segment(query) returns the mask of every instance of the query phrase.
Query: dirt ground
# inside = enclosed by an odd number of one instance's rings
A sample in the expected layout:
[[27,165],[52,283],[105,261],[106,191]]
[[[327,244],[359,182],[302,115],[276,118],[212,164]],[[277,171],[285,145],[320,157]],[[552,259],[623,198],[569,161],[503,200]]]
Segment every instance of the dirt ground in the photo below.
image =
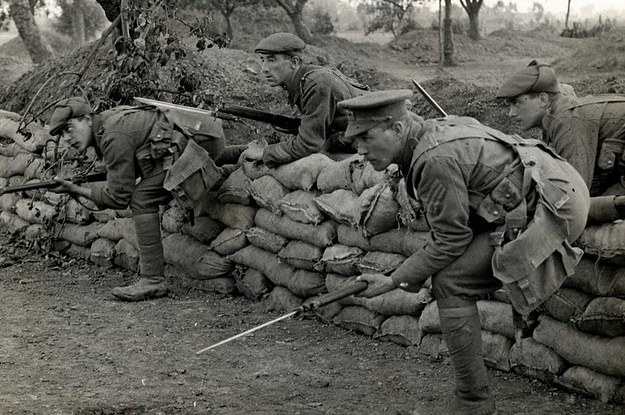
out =
[[[2,318],[0,336],[0,414],[83,415],[256,414],[437,414],[452,389],[452,372],[448,361],[437,361],[417,353],[416,349],[381,342],[326,324],[310,316],[285,321],[201,355],[194,353],[209,345],[280,316],[262,302],[254,303],[244,298],[207,293],[189,279],[172,274],[172,292],[167,298],[141,303],[116,302],[109,293],[112,287],[130,282],[134,276],[118,269],[103,269],[79,260],[44,255],[12,238],[0,228],[0,288],[4,294],[0,307]],[[487,117],[496,128],[507,123],[503,106],[493,103],[494,89],[506,75],[535,57],[557,58],[565,68],[568,44],[557,39],[546,45],[544,38],[529,44],[502,35],[463,55],[459,65],[441,72],[426,54],[418,55],[427,41],[419,34],[399,41],[394,48],[379,49],[369,45],[346,46],[345,41],[326,39],[319,50],[329,51],[329,62],[377,87],[410,87],[410,77],[425,82],[448,112]],[[605,404],[514,374],[489,370],[500,414],[533,414],[602,415],[625,414],[625,407]],[[264,86],[254,77],[254,56],[241,51],[223,51],[216,54],[220,69],[207,78],[208,86],[221,89],[216,92],[244,104],[258,102],[275,107],[282,96]],[[0,109],[20,111],[57,63],[52,63],[5,91]],[[565,78],[583,89],[606,84],[582,80],[589,71],[579,66],[576,73],[567,73]],[[7,79],[15,79],[31,67],[24,63],[18,73],[6,73]],[[589,42],[575,42],[581,51]],[[229,138],[237,139],[230,129]],[[618,73],[622,67],[610,68]]]
[[[311,316],[287,320],[199,355],[195,351],[277,317],[263,302],[254,303],[242,297],[223,296],[203,292],[187,280],[172,277],[173,287],[169,297],[148,302],[126,303],[115,301],[109,290],[134,278],[129,272],[95,267],[80,260],[50,257],[44,258],[0,233],[0,289],[4,293],[0,308],[3,318],[0,339],[0,414],[81,415],[260,414],[438,414],[435,408],[444,404],[452,387],[451,367],[447,361],[436,361],[417,353],[415,348],[380,342],[324,323]],[[514,374],[488,370],[500,414],[533,415],[537,414],[602,415],[625,413],[625,408],[585,398]]]

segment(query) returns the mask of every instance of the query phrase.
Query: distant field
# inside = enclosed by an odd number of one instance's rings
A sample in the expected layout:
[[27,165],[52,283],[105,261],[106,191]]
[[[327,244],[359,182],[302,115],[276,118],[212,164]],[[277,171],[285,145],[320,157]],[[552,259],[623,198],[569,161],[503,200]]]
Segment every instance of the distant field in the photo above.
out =
[[16,33],[11,31],[7,32],[1,31],[0,34],[0,45],[8,41],[13,38],[18,34]]
[[347,32],[341,32],[336,34],[337,37],[343,38],[355,43],[372,43],[385,44],[393,40],[393,35],[390,33],[372,33],[366,36],[364,34],[362,31],[349,31]]

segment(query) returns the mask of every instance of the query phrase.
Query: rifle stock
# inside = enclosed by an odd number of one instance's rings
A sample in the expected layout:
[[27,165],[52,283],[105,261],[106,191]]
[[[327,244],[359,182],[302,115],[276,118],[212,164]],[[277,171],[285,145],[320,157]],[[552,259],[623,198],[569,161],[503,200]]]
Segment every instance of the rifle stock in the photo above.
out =
[[[30,190],[51,188],[56,186],[60,183],[55,180],[49,180],[45,181],[41,181],[11,186],[7,186],[0,188],[0,195],[4,194]],[[70,179],[69,180],[76,184],[91,182],[102,181],[106,180],[106,172],[99,172],[83,175],[78,175]]]

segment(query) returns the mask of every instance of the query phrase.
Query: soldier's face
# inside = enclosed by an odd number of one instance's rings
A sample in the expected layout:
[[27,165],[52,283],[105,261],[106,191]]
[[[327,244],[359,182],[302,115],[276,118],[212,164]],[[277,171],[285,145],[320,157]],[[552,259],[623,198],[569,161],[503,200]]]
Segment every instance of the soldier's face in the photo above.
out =
[[518,121],[524,130],[542,126],[542,120],[546,114],[549,102],[546,94],[543,93],[539,94],[523,94],[509,101],[509,112],[508,116]]
[[363,156],[364,159],[369,162],[376,171],[382,171],[397,160],[403,148],[401,137],[401,132],[396,127],[397,123],[390,126],[388,125],[377,126],[360,135],[356,136],[355,141],[357,145],[359,155]]
[[282,54],[260,54],[261,65],[261,71],[270,86],[281,86],[286,85],[288,81],[292,78],[295,67],[293,60],[290,56]]
[[92,137],[92,119],[91,115],[86,115],[82,117],[70,119],[61,134],[61,139],[66,141],[71,146],[82,153],[91,145]]

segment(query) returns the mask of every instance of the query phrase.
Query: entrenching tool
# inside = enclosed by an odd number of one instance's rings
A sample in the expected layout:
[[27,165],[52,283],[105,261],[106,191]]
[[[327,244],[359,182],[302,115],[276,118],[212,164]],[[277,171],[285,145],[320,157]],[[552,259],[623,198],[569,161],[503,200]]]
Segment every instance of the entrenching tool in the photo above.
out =
[[311,301],[305,303],[289,313],[268,322],[262,324],[244,332],[231,337],[196,352],[197,356],[198,355],[216,347],[224,344],[236,339],[247,335],[275,323],[297,315],[304,312],[311,311],[354,294],[364,291],[367,287],[368,283],[364,281],[356,281],[355,283],[330,293],[321,296]]

